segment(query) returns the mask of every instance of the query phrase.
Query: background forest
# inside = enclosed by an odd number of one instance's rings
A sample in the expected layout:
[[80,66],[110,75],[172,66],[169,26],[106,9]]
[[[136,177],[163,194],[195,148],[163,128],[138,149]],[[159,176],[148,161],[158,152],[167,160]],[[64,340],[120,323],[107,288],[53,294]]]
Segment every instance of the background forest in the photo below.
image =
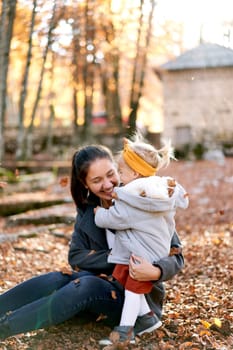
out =
[[[211,23],[205,22],[210,9],[208,0],[204,3],[190,1],[190,6],[183,0],[176,0],[172,3],[168,0],[51,0],[3,0],[0,6],[0,161],[28,160],[42,157],[49,160],[66,159],[71,147],[90,142],[104,143],[116,150],[120,143],[121,135],[130,134],[138,127],[152,142],[158,146],[164,127],[163,102],[163,77],[160,69],[162,64],[181,54],[187,49],[207,40],[231,47],[232,27],[232,19],[227,13],[227,0],[212,7],[213,19]],[[186,13],[186,17],[181,18],[182,12]],[[197,30],[194,36],[194,26]]]
[[[153,72],[154,67],[182,50],[182,25],[174,22],[156,19],[156,2],[152,0],[128,1],[92,0],[3,0],[1,6],[0,39],[0,160],[7,155],[18,160],[31,159],[34,153],[40,152],[42,147],[47,150],[47,154],[52,154],[51,147],[56,138],[63,135],[63,142],[79,144],[91,139],[97,134],[115,136],[125,132],[130,133],[138,126],[157,132],[161,130],[161,121],[155,117],[161,107],[161,101],[156,95],[156,78]],[[42,142],[39,146],[35,140],[39,137]]]

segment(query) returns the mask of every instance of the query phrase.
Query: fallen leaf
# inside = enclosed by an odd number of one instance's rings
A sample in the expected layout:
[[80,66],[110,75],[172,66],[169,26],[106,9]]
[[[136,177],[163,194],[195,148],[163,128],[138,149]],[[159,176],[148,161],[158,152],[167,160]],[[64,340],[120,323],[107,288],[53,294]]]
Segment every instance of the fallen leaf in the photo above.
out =
[[214,323],[217,327],[221,328],[222,327],[222,323],[220,319],[216,318],[214,318]]
[[115,300],[117,299],[117,295],[115,290],[112,290],[111,293],[112,298]]
[[208,322],[203,320],[200,320],[202,324],[205,328],[209,329],[211,325],[212,324]]

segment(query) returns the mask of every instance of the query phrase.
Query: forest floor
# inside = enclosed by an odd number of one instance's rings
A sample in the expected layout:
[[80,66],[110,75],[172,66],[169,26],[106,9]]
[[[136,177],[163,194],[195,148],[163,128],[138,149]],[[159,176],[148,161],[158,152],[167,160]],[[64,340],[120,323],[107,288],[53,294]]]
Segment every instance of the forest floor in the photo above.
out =
[[[161,328],[148,335],[137,337],[137,344],[131,346],[111,347],[111,349],[160,350],[175,349],[184,350],[188,349],[221,350],[228,350],[233,349],[233,258],[232,250],[233,240],[233,158],[227,158],[223,164],[214,161],[174,162],[162,173],[172,175],[185,187],[189,194],[190,204],[188,210],[179,210],[176,215],[177,229],[182,242],[185,261],[184,269],[170,281],[166,282],[166,295]],[[49,271],[59,270],[67,264],[68,241],[72,233],[72,224],[56,225],[52,228],[42,224],[38,232],[38,226],[28,225],[12,226],[6,225],[6,218],[0,218],[0,232],[10,236],[15,233],[23,232],[26,236],[20,236],[14,240],[6,240],[0,243],[0,292],[7,290],[16,284],[30,277]],[[92,321],[85,314],[58,326],[15,336],[0,342],[0,350],[35,350],[99,350],[98,340],[108,335],[110,329],[99,322]],[[59,182],[66,196],[69,189],[66,180]],[[50,188],[40,193],[45,196],[54,189]],[[67,203],[70,211],[74,213],[73,203]],[[50,215],[53,207],[44,210]],[[27,234],[35,229],[38,234]]]

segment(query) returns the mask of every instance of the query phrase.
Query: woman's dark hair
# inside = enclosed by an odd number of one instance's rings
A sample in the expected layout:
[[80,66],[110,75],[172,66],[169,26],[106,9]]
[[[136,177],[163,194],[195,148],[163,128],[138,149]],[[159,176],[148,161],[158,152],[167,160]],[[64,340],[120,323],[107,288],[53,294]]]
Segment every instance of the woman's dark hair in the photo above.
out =
[[70,189],[72,197],[78,209],[79,208],[85,208],[87,202],[88,194],[88,190],[85,186],[86,178],[89,168],[92,163],[98,159],[108,159],[113,162],[113,157],[110,150],[104,146],[98,145],[91,145],[89,146],[84,146],[74,153],[72,160],[71,178]]

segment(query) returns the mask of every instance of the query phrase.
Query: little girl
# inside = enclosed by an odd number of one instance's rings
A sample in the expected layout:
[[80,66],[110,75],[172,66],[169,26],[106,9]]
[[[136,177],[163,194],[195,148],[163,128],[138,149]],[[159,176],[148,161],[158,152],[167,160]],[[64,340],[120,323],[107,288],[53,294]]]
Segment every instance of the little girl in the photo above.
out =
[[135,141],[124,139],[124,148],[118,161],[118,167],[121,183],[125,186],[115,188],[115,205],[107,209],[96,207],[95,212],[95,222],[99,227],[117,230],[115,236],[115,240],[108,261],[116,264],[113,274],[114,278],[125,287],[125,299],[119,326],[115,327],[109,338],[100,340],[100,345],[111,345],[117,338],[119,342],[128,341],[135,344],[134,327],[136,334],[140,335],[146,332],[150,332],[161,326],[161,322],[157,316],[151,312],[145,296],[152,288],[152,281],[139,282],[129,276],[129,263],[130,257],[134,257],[134,261],[140,263],[140,259],[144,258],[156,265],[156,260],[169,255],[171,238],[175,230],[175,211],[177,207],[187,208],[188,204],[187,195],[183,187],[170,177],[160,177],[155,175],[159,169],[168,165],[173,155],[173,151],[169,143],[158,151],[151,145],[143,141],[139,135],[135,135]]

